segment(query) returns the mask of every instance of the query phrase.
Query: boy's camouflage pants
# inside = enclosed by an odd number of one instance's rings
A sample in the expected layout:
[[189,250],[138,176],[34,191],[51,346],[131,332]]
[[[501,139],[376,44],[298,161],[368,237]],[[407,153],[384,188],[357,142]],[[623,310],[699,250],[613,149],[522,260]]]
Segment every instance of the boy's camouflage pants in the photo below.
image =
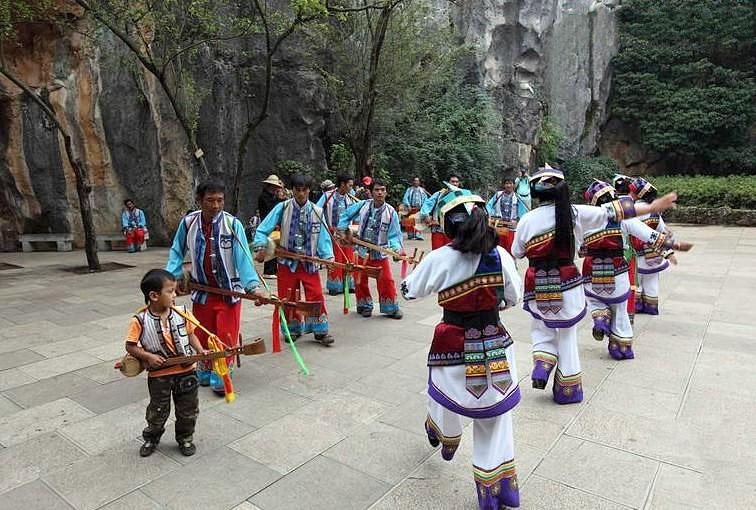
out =
[[171,394],[175,405],[175,438],[178,443],[192,442],[196,422],[199,411],[198,388],[198,379],[194,371],[187,373],[148,378],[148,386],[150,397],[150,402],[146,411],[146,420],[148,425],[143,432],[143,440],[158,443],[165,429],[165,424],[170,414],[171,400]]

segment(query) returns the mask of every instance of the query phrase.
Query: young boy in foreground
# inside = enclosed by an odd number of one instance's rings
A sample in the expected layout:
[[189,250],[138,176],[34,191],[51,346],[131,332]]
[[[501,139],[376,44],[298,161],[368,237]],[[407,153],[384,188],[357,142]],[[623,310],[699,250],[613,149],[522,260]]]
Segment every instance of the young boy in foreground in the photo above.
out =
[[198,389],[198,379],[195,371],[196,363],[170,366],[160,369],[168,357],[188,356],[198,353],[206,354],[194,332],[195,326],[175,310],[176,280],[172,274],[162,269],[154,269],[145,273],[140,285],[146,304],[132,319],[126,337],[126,351],[141,361],[148,371],[148,386],[150,401],[146,411],[147,426],[143,432],[144,443],[140,449],[140,455],[145,458],[154,452],[165,429],[165,424],[170,414],[171,395],[175,405],[175,437],[182,455],[191,456],[197,451],[192,439],[199,410]]

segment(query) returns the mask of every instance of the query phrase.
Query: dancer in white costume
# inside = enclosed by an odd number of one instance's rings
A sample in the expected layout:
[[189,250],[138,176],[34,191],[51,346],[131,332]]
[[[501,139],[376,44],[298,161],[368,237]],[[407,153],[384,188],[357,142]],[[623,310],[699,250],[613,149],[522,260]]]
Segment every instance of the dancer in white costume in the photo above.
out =
[[489,225],[483,200],[464,189],[447,192],[441,201],[440,225],[452,242],[431,252],[401,284],[402,295],[409,300],[438,292],[438,300],[444,311],[443,321],[436,326],[428,358],[429,373],[428,390],[428,415],[425,426],[429,441],[434,446],[442,445],[442,457],[451,460],[459,444],[462,433],[462,415],[474,419],[473,469],[480,509],[489,510],[519,506],[519,494],[515,469],[511,410],[520,400],[512,339],[499,319],[499,311],[516,304],[521,299],[520,282],[512,257],[502,248],[497,246],[498,236]]
[[[635,251],[637,262],[638,281],[636,295],[635,312],[639,314],[659,315],[659,281],[660,273],[669,267],[668,259],[676,263],[673,250],[667,249],[659,249],[653,245],[633,236],[631,242]],[[631,196],[636,200],[636,204],[645,204],[654,200],[657,195],[657,189],[649,182],[642,178],[637,178],[630,185]],[[672,236],[660,214],[656,213],[639,215],[639,220],[658,232],[664,233],[671,238]]]
[[584,205],[571,206],[568,187],[562,172],[547,165],[531,175],[531,194],[543,205],[525,214],[520,220],[512,249],[513,256],[519,258],[528,257],[529,267],[525,279],[524,309],[532,315],[531,331],[533,346],[534,369],[531,375],[533,387],[545,390],[551,371],[556,367],[553,389],[553,399],[561,405],[582,402],[583,395],[580,363],[577,342],[577,324],[586,314],[586,300],[583,288],[583,279],[574,261],[576,239],[583,239],[586,231],[604,228],[609,220],[619,221],[641,214],[657,212],[673,206],[677,196],[672,193],[650,204],[634,205],[632,199],[624,198],[595,207]]
[[[601,342],[606,335],[609,339],[608,348],[610,356],[616,360],[633,359],[635,355],[632,347],[633,331],[628,312],[627,301],[632,292],[628,273],[629,266],[623,252],[625,238],[632,236],[647,243],[656,250],[674,249],[688,252],[692,247],[691,243],[676,242],[662,233],[655,231],[636,218],[620,222],[609,221],[603,228],[586,230],[580,252],[584,256],[583,269],[585,293],[589,303],[594,324],[592,337]],[[618,199],[614,188],[606,182],[595,180],[584,193],[585,200],[592,206],[601,205]]]

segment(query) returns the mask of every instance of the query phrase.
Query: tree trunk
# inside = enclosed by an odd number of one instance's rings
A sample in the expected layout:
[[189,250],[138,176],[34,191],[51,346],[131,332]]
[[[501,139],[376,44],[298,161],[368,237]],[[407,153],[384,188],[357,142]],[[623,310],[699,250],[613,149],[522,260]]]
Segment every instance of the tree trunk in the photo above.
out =
[[255,122],[248,123],[239,145],[237,153],[236,170],[232,190],[231,210],[232,214],[237,215],[240,209],[240,194],[244,172],[244,162],[246,155],[248,142],[253,136],[257,128],[262,122],[263,118],[258,116]]
[[240,209],[240,200],[241,188],[244,175],[244,161],[246,157],[248,143],[253,137],[257,129],[269,116],[268,112],[270,104],[273,67],[273,58],[282,44],[296,29],[300,25],[315,18],[301,18],[298,13],[290,26],[273,41],[267,15],[259,0],[253,0],[254,9],[258,12],[263,25],[266,45],[265,76],[265,82],[263,100],[260,111],[247,125],[239,145],[237,153],[236,171],[234,177],[232,192],[231,210],[236,216]]
[[54,110],[47,98],[43,98],[33,92],[30,87],[0,64],[0,73],[25,92],[38,105],[60,133],[63,139],[67,159],[74,172],[82,222],[83,229],[85,236],[85,250],[89,271],[99,271],[101,268],[97,251],[96,240],[96,232],[91,209],[90,196],[92,190],[87,170],[83,163],[75,154],[71,137],[58,120]]
[[63,135],[65,150],[69,163],[73,169],[75,176],[77,193],[80,207],[80,211],[85,239],[85,250],[88,266],[91,271],[99,271],[101,268],[97,251],[96,234],[93,218],[90,199],[92,189],[87,171],[80,159],[76,158],[73,151],[72,142],[71,138],[65,130],[60,130],[62,137]]
[[373,36],[368,74],[368,78],[363,89],[362,99],[357,121],[359,128],[356,132],[357,139],[350,142],[356,162],[356,170],[359,176],[372,175],[373,171],[371,161],[372,152],[373,124],[377,95],[378,78],[380,59],[391,17],[395,8],[403,0],[395,0],[394,2],[384,5],[379,16]]

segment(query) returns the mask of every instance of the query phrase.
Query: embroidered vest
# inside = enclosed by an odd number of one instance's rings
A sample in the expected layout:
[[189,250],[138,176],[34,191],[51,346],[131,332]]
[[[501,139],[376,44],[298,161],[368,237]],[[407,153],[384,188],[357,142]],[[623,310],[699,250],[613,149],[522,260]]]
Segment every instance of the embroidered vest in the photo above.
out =
[[[321,228],[322,210],[311,202],[307,202],[303,207],[298,207],[293,198],[284,203],[280,228],[281,234],[280,245],[289,251],[310,256],[317,256],[317,250]],[[304,264],[306,271],[310,273],[318,271],[314,263],[308,262],[298,262]]]
[[358,199],[348,193],[344,195],[339,194],[338,190],[333,190],[326,193],[327,195],[323,205],[323,210],[321,214],[324,214],[324,220],[331,229],[335,229],[338,224],[341,214],[350,206],[359,201]]
[[[142,329],[139,341],[146,351],[166,357],[185,356],[195,354],[189,342],[189,338],[185,319],[179,314],[172,309],[168,317],[168,324],[170,336],[173,340],[176,352],[172,352],[167,346],[163,334],[163,327],[160,317],[152,314],[147,307],[146,307],[133,316],[139,321]],[[186,313],[186,308],[182,306],[180,309]]]
[[409,188],[409,195],[408,200],[410,208],[420,208],[425,198],[425,194],[420,187],[416,188],[414,186]]
[[[364,205],[360,209],[358,214],[359,220],[359,237],[374,244],[382,246],[388,246],[388,232],[392,219],[394,210],[393,207],[386,203],[378,209],[373,206],[373,200],[366,200]],[[370,250],[370,257],[379,260],[387,257],[381,253]],[[362,247],[358,247],[360,254],[364,256],[366,249]]]
[[529,261],[529,266],[525,278],[525,301],[536,299],[537,307],[541,313],[557,313],[561,310],[563,303],[562,294],[566,291],[579,286],[583,283],[582,277],[570,254],[564,253],[555,255],[555,228],[532,237],[526,244],[526,255]]
[[[222,212],[212,220],[212,232],[209,246],[206,245],[202,229],[201,211],[194,211],[183,218],[187,230],[186,241],[186,249],[192,262],[191,269],[192,277],[198,282],[206,285],[208,281],[203,269],[203,259],[205,250],[210,249],[211,266],[217,284],[222,288],[239,292],[244,292],[233,258],[233,245],[237,241],[233,228],[233,223],[238,220],[228,213]],[[192,291],[192,301],[202,303],[206,302],[206,292]],[[240,298],[225,298],[232,303],[238,302]]]
[[502,191],[496,192],[496,199],[494,203],[494,216],[510,222],[515,219],[517,210],[516,198],[514,193],[507,195]]
[[583,265],[583,272],[586,281],[591,281],[593,293],[611,295],[615,292],[615,276],[628,271],[628,264],[624,257],[622,231],[619,223],[609,222],[605,229],[586,235],[584,239],[583,247],[585,251],[585,257]]

